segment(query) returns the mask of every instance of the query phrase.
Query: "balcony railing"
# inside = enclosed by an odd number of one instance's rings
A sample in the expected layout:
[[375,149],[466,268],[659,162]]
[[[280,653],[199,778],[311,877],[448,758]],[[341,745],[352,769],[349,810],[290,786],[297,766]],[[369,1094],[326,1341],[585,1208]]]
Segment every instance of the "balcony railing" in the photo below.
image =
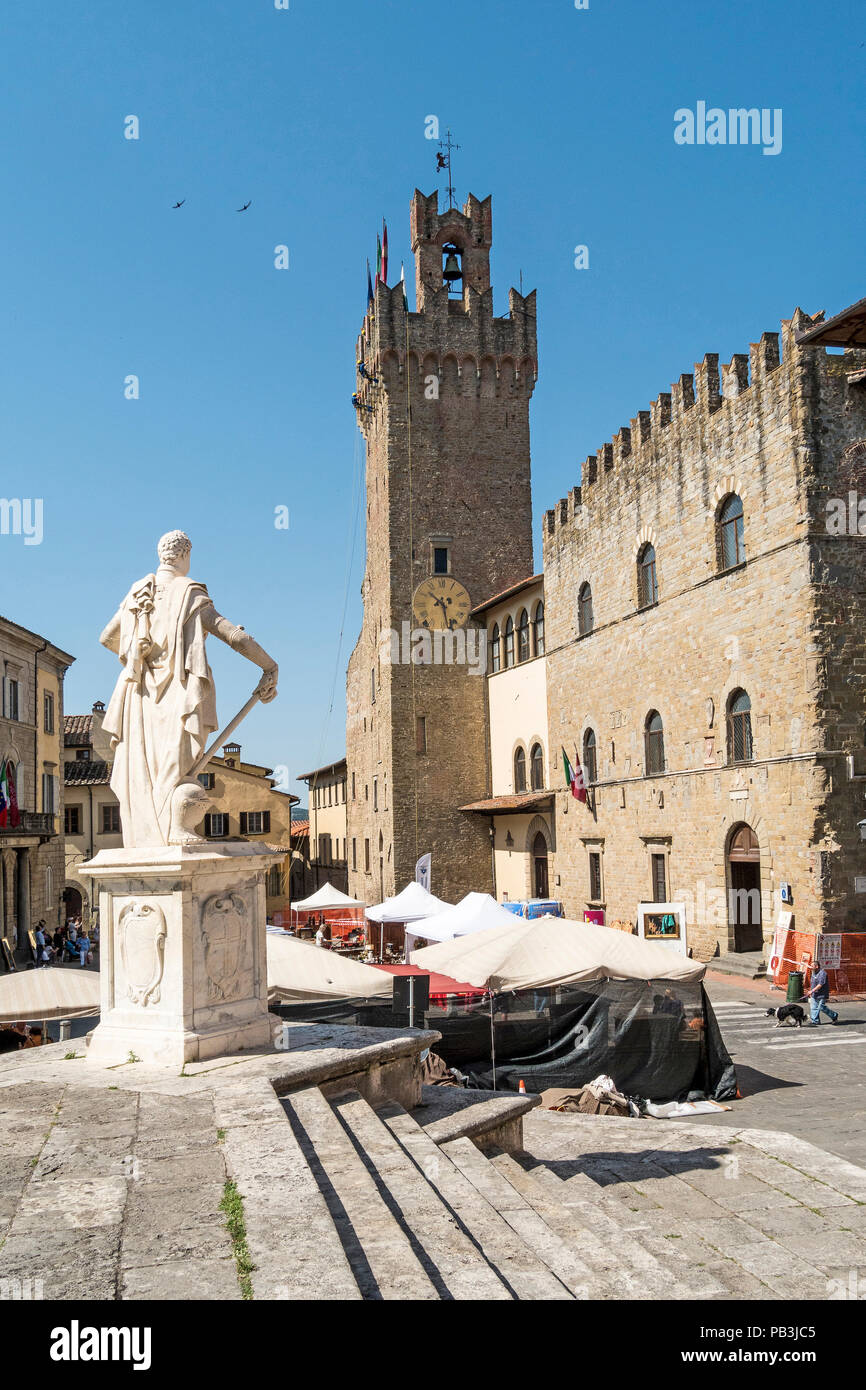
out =
[[57,832],[55,815],[48,813],[41,813],[25,810],[19,810],[19,822],[15,827],[11,823],[11,815],[7,810],[6,826],[0,826],[0,837],[8,836],[37,835],[48,837],[54,836]]

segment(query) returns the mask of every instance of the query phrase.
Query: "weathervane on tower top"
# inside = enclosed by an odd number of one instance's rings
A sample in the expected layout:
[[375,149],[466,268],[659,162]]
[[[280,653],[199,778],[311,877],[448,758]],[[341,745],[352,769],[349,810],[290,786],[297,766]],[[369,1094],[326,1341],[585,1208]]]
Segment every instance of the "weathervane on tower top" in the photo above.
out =
[[448,184],[447,188],[449,200],[449,209],[454,207],[455,203],[452,176],[452,151],[461,147],[452,141],[452,134],[449,128],[446,132],[446,140],[439,140],[439,152],[437,156],[437,173],[447,169],[448,177]]

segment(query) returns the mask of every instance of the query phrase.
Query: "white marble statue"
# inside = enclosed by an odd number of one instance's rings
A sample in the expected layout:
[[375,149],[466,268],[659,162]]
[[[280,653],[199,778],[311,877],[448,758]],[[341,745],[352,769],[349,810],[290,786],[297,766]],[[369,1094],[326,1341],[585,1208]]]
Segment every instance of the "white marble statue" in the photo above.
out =
[[266,703],[276,696],[278,668],[273,659],[241,628],[233,625],[216,611],[205,586],[189,578],[191,542],[181,530],[165,534],[158,543],[159,568],[134,585],[101,636],[101,643],[117,654],[123,667],[102,724],[111,737],[114,754],[111,786],[119,801],[124,846],[139,848],[195,841],[188,822],[201,818],[207,796],[194,775],[211,734],[218,728],[214,684],[205,649],[207,633],[213,634],[264,670],[254,695]]

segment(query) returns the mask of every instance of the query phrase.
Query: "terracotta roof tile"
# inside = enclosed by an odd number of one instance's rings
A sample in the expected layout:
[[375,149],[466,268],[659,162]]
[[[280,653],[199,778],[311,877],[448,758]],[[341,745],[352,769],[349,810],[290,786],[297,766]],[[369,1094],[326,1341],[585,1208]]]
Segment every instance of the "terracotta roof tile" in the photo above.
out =
[[81,760],[65,761],[64,768],[64,781],[66,786],[84,786],[105,785],[109,783],[111,774],[112,764],[103,761]]
[[83,746],[91,743],[92,729],[92,714],[79,714],[75,715],[64,715],[64,743]]

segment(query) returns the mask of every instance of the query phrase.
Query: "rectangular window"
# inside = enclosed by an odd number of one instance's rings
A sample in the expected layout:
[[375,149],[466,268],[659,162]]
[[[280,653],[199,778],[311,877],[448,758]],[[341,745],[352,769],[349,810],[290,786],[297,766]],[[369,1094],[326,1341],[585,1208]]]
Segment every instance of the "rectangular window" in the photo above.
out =
[[7,682],[7,717],[12,720],[19,721],[20,688],[20,684],[17,680],[9,679]]
[[668,901],[667,894],[666,869],[666,854],[653,853],[651,857],[652,885],[653,902],[664,902]]
[[426,716],[417,716],[416,721],[416,753],[420,755],[427,753],[427,737]]
[[55,810],[54,776],[49,772],[43,772],[42,777],[42,809],[44,813],[53,815]]
[[447,547],[434,547],[433,554],[433,568],[434,574],[447,574],[449,571],[449,553]]
[[352,869],[357,871],[357,842],[354,837],[352,840]]
[[80,748],[76,750],[76,761],[91,761],[91,750],[88,748]]
[[356,798],[356,776],[354,770],[352,773],[352,796],[353,802]]
[[374,811],[378,811],[378,778],[373,778],[373,807]]
[[601,854],[597,852],[589,852],[590,898],[592,902],[602,902],[602,887]]
[[368,874],[370,871],[370,843],[369,839],[365,839],[364,845],[365,855],[365,870]]
[[202,787],[208,790],[212,790],[214,787],[215,775],[210,772],[205,772],[198,775],[198,780]]
[[50,734],[54,734],[54,695],[50,692],[44,692],[43,700],[44,732]]
[[240,834],[245,835],[256,835],[270,832],[270,811],[250,811],[240,813]]
[[121,830],[120,815],[119,806],[112,804],[103,804],[101,808],[101,830],[103,834],[118,834]]
[[64,833],[67,835],[79,835],[81,832],[81,806],[66,806],[64,809]]
[[212,838],[224,837],[227,836],[229,827],[229,819],[226,813],[215,812],[205,816],[205,836]]

